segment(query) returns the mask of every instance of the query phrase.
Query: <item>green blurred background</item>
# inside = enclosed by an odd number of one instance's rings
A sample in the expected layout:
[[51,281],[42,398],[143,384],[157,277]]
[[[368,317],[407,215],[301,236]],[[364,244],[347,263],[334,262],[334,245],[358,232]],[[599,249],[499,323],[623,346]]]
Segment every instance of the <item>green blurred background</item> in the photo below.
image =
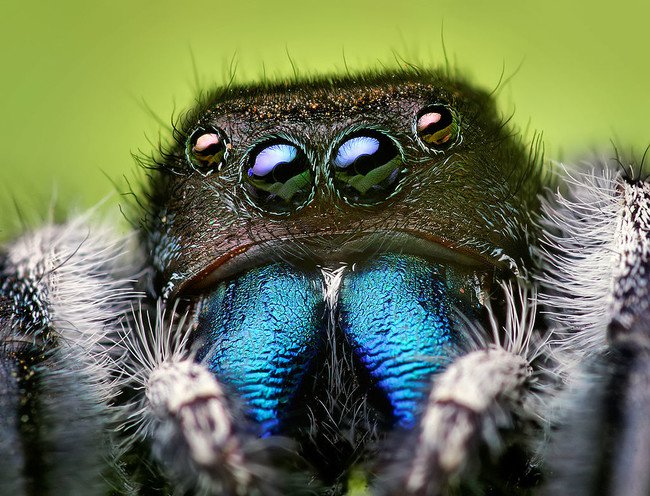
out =
[[[35,211],[44,216],[50,205],[86,208],[116,189],[109,177],[125,190],[125,176],[133,179],[135,167],[131,152],[150,151],[162,128],[147,107],[164,121],[191,104],[197,85],[204,88],[223,81],[233,60],[240,80],[256,79],[263,73],[278,77],[293,74],[292,63],[304,74],[359,69],[397,64],[395,55],[433,67],[443,62],[441,32],[451,60],[481,86],[494,89],[502,73],[512,77],[497,95],[504,114],[515,110],[514,122],[522,128],[544,131],[547,158],[570,159],[595,149],[612,153],[611,140],[640,152],[650,141],[650,99],[647,88],[650,72],[648,60],[650,5],[639,0],[611,2],[565,1],[395,1],[377,0],[312,2],[308,1],[109,1],[63,0],[59,2],[2,0],[0,12],[1,80],[0,239],[16,229],[17,203],[25,216]],[[120,195],[113,195],[103,207],[115,209]]]

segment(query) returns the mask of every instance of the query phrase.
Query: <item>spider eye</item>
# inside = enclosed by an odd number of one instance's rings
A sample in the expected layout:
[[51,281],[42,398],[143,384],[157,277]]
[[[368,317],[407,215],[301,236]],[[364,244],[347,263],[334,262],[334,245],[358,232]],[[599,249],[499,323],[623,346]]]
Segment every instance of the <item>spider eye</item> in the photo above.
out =
[[431,150],[442,150],[448,148],[457,141],[460,129],[458,116],[456,112],[443,105],[438,104],[427,107],[418,113],[416,124],[416,132],[418,137],[424,146]]
[[380,132],[372,130],[361,130],[348,137],[338,146],[333,161],[333,167],[334,185],[340,195],[351,203],[366,204],[372,204],[384,200],[396,192],[400,179],[405,171],[402,156],[396,143],[386,135]]
[[255,148],[248,158],[244,183],[249,196],[256,205],[266,211],[273,213],[286,213],[300,208],[307,204],[312,194],[312,174],[309,160],[302,149],[285,140],[275,139],[266,142]]
[[219,170],[227,156],[230,146],[224,132],[216,127],[209,126],[199,128],[192,133],[188,141],[187,148],[187,153],[189,161],[202,172],[206,172],[213,169]]

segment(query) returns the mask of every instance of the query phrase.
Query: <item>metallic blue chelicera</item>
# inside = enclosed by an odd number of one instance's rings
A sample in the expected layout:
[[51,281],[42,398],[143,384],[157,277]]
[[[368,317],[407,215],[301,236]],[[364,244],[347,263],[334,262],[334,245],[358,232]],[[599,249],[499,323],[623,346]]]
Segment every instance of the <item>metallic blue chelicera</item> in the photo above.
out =
[[262,437],[273,434],[302,380],[308,365],[318,348],[324,319],[322,288],[316,274],[305,274],[285,263],[278,263],[253,269],[234,280],[221,283],[205,301],[199,319],[199,329],[207,333],[206,343],[200,351],[198,358],[203,360],[218,378],[237,391],[244,399],[251,415],[260,425]]
[[432,375],[444,366],[457,346],[458,338],[454,335],[450,318],[451,302],[445,282],[443,266],[415,256],[391,254],[384,254],[361,265],[345,277],[339,296],[340,326],[351,342],[358,356],[378,385],[388,397],[393,408],[393,414],[399,426],[407,428],[412,426]]
[[307,271],[281,262],[253,269],[229,281],[221,282],[202,304],[198,329],[205,342],[198,355],[224,384],[234,389],[244,401],[250,417],[259,424],[261,436],[267,436],[279,432],[315,356],[320,355],[328,335],[327,323],[335,323],[346,338],[357,359],[365,366],[375,384],[389,400],[395,425],[405,428],[412,427],[430,385],[432,375],[441,370],[458,350],[461,338],[453,329],[454,322],[452,310],[462,305],[457,289],[450,289],[443,265],[412,255],[384,253],[355,266],[344,275],[338,296],[338,304],[331,308],[338,313],[332,318],[326,315],[321,274],[317,271]]

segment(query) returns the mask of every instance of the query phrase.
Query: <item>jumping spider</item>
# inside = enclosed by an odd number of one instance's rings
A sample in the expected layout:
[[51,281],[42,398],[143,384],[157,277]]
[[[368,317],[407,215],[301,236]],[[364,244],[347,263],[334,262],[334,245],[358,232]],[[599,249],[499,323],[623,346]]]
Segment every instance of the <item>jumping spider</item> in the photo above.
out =
[[596,160],[589,170],[548,173],[538,139],[527,145],[500,116],[490,95],[442,72],[412,70],[221,88],[210,94],[174,128],[174,143],[147,162],[149,180],[138,196],[135,233],[124,239],[90,215],[37,228],[6,244],[0,256],[0,401],[0,494],[370,494],[393,495],[482,494],[648,494],[650,452],[648,330],[649,186],[636,166]]

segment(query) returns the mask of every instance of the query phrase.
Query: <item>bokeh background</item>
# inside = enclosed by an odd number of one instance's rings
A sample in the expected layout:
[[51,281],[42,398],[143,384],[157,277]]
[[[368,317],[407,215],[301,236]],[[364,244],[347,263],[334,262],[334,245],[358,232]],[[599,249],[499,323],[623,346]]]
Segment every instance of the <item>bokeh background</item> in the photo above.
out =
[[[491,90],[505,77],[497,98],[504,113],[515,111],[514,123],[523,129],[543,131],[547,158],[570,160],[595,149],[612,153],[612,139],[626,151],[634,148],[639,155],[650,141],[649,34],[650,4],[638,0],[598,1],[572,1],[547,0],[542,2],[465,0],[455,2],[434,0],[220,1],[116,0],[112,1],[62,0],[57,1],[1,0],[0,15],[0,239],[18,228],[17,220],[34,214],[46,215],[52,204],[64,209],[89,207],[112,192],[127,189],[125,177],[133,181],[135,166],[131,153],[150,150],[170,118],[190,105],[198,87],[205,88],[223,81],[232,65],[239,80],[293,75],[294,65],[302,74],[396,66],[401,59],[435,67],[443,62],[442,37],[450,60],[480,85]],[[102,207],[116,210],[121,197],[114,193]]]

